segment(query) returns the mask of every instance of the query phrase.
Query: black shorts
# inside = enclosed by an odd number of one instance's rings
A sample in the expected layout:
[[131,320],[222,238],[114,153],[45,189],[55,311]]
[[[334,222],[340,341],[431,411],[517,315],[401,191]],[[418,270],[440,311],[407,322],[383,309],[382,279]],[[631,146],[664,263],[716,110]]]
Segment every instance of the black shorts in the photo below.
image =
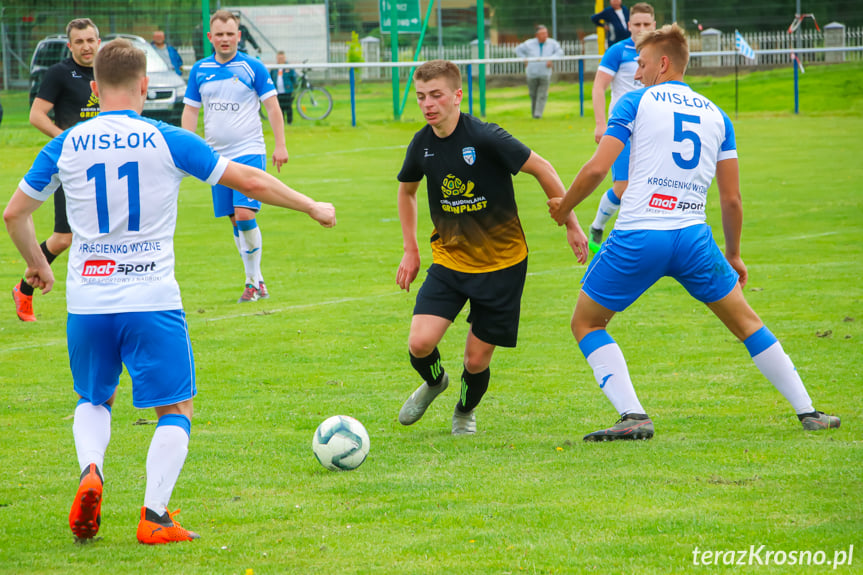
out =
[[484,273],[467,273],[455,271],[435,263],[428,270],[427,276],[417,295],[413,315],[433,315],[454,321],[466,302],[470,300],[470,312],[467,319],[475,336],[485,342],[496,346],[515,347],[517,342],[521,299],[526,279],[527,263],[527,257],[522,262],[505,269]]
[[54,202],[54,233],[72,233],[67,217],[66,206],[66,200],[64,191],[61,185],[53,194]]

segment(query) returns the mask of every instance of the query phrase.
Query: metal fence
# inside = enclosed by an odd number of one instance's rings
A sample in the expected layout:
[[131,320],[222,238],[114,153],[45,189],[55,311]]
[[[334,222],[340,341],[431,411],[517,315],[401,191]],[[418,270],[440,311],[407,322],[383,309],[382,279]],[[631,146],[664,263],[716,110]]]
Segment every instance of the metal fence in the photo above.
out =
[[[793,48],[820,48],[825,46],[825,33],[809,29],[790,34],[785,30],[744,33],[744,37],[754,50],[783,50],[783,53],[759,54],[755,62],[734,56],[694,57],[689,65],[692,70],[721,66],[729,67],[737,64],[744,67],[777,65],[790,63],[790,53]],[[33,38],[13,43],[14,31],[4,22],[1,29],[2,39],[3,89],[26,89],[29,82],[29,65],[35,43]],[[434,42],[421,48],[418,58],[421,61],[438,58],[453,60],[477,59],[477,42],[451,44],[440,47]],[[722,33],[719,37],[719,44],[710,50],[706,48],[703,33],[688,33],[691,51],[735,51],[734,30]],[[175,44],[186,65],[190,66],[201,53],[200,41],[196,46],[190,43],[195,41],[193,30],[186,30],[185,34],[174,34],[180,41]],[[565,54],[571,56],[596,53],[596,42],[589,36],[582,40],[570,40],[560,42]],[[486,72],[487,77],[519,75],[523,73],[523,64],[519,62],[489,63]],[[490,44],[486,42],[486,58],[494,59],[514,58],[516,43]],[[330,63],[344,63],[348,61],[348,42],[330,42],[328,59]],[[376,49],[367,54],[364,46],[364,57],[367,62],[389,62],[389,46],[375,39]],[[314,71],[315,77],[329,81],[347,81],[349,72],[345,69],[328,69]],[[850,47],[863,46],[863,27],[844,29],[844,45]],[[381,67],[364,70],[364,78],[371,80],[385,80],[390,78],[391,68]],[[556,63],[555,69],[558,73],[575,74],[578,70],[578,63],[572,59]],[[171,15],[171,21],[161,23],[164,29],[171,30],[181,27],[174,20],[192,21],[192,13]],[[803,62],[823,62],[826,58],[824,53],[805,53],[800,55]],[[400,48],[399,61],[413,61],[416,54],[415,48]],[[843,59],[851,61],[863,61],[863,54],[859,52],[847,52]],[[270,52],[257,53],[266,64],[272,64]],[[410,69],[401,68],[400,75],[407,78]],[[147,27],[131,30],[145,35]],[[588,65],[587,70],[591,72],[596,67]],[[112,28],[117,24],[111,19]]]
[[[782,53],[759,54],[754,61],[728,54],[714,57],[693,57],[689,69],[702,69],[714,67],[751,67],[789,64],[792,48],[809,49],[825,47],[824,33],[814,30],[802,31],[798,34],[788,34],[786,30],[764,32],[742,33],[744,38],[754,50],[782,50]],[[441,50],[437,45],[425,46],[420,50],[418,61],[440,58],[451,60],[467,60],[477,58],[477,43],[469,43],[443,46]],[[523,74],[524,68],[523,63],[513,62],[488,64],[486,71],[487,77]],[[492,45],[486,43],[486,58],[493,59],[514,58],[517,43],[503,43]],[[590,54],[591,44],[588,37],[583,41],[565,41],[560,43],[566,56]],[[863,47],[863,27],[845,29],[845,47]],[[330,63],[347,63],[347,43],[333,43],[330,47]],[[721,33],[716,51],[732,52],[736,50],[734,32]],[[687,33],[691,52],[707,51],[702,33]],[[315,72],[329,80],[347,80],[349,71],[343,69],[328,69]],[[554,64],[557,73],[574,74],[578,72],[578,62],[574,60],[565,60]],[[364,77],[368,79],[390,79],[391,69],[381,67],[364,70]],[[388,46],[378,45],[376,54],[366,55],[366,61],[390,61]],[[804,52],[799,55],[804,63],[825,61],[825,54],[821,52]],[[399,62],[409,62],[414,60],[415,50],[399,49]],[[856,51],[845,54],[844,59],[848,61],[863,61],[863,53]],[[409,69],[401,68],[400,77],[407,77]]]

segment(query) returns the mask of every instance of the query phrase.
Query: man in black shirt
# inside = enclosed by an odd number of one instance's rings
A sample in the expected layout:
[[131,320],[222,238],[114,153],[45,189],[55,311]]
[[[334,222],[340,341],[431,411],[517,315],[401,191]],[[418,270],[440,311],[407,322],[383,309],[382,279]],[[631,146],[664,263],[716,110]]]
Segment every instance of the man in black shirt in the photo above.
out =
[[[424,382],[405,402],[398,416],[403,426],[417,422],[434,399],[447,388],[449,379],[443,368],[437,345],[464,305],[470,301],[469,330],[464,356],[460,398],[451,421],[453,435],[476,433],[476,423],[474,411],[488,387],[490,376],[489,366],[496,346],[516,347],[522,290],[526,276],[528,251],[515,200],[512,176],[523,171],[535,177],[548,198],[563,197],[565,189],[552,165],[495,124],[488,124],[458,111],[462,95],[460,71],[454,63],[437,59],[418,67],[414,75],[418,103],[428,125],[414,135],[399,175],[398,206],[405,250],[397,274],[397,284],[407,291],[419,273],[420,259],[417,238],[417,193],[421,179],[426,177],[430,213],[434,227],[430,238],[433,262],[417,296],[409,337],[410,362]],[[586,261],[588,242],[573,212],[566,222],[567,240],[581,264]]]
[[[90,83],[93,79],[93,63],[99,48],[100,40],[98,28],[88,17],[70,21],[66,29],[68,44],[72,57],[52,66],[46,73],[31,107],[29,119],[31,124],[52,139],[70,127],[99,113],[98,99],[92,92]],[[72,235],[66,215],[65,196],[61,187],[54,193],[55,218],[54,233],[40,245],[49,263],[71,246]],[[37,321],[32,304],[33,288],[23,279],[12,289],[18,317],[23,321]],[[54,121],[48,115],[53,109]]]

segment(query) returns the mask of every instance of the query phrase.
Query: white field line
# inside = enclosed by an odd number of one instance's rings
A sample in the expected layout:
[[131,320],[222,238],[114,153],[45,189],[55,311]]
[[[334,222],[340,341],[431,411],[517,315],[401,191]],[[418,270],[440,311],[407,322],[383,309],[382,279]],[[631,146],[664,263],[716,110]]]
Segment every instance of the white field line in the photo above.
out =
[[406,149],[408,145],[392,145],[394,146],[372,147],[366,147],[341,150],[332,150],[324,152],[292,155],[291,158],[306,158],[322,156],[327,156],[345,154],[361,153],[363,152],[383,150],[402,149]]
[[360,301],[367,301],[401,294],[401,291],[369,296],[342,298],[335,300],[324,301],[305,304],[301,304],[280,308],[263,310],[256,312],[232,314],[223,316],[208,318],[200,318],[187,314],[187,321],[191,319],[199,319],[206,322],[212,322],[245,317],[260,316],[311,308],[334,305],[338,305],[344,303]]

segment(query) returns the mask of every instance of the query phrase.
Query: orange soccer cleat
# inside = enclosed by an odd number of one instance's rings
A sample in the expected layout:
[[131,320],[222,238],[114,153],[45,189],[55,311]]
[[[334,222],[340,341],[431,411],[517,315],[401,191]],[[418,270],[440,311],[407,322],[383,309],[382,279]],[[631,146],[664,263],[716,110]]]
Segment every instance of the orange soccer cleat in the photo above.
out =
[[81,480],[70,512],[69,519],[70,528],[78,540],[85,540],[93,538],[99,530],[101,519],[100,513],[102,500],[103,480],[96,464],[92,462],[82,473]]
[[141,518],[137,530],[137,538],[140,543],[154,545],[182,541],[189,541],[199,538],[198,534],[184,529],[174,518],[180,511],[179,509],[173,512],[166,511],[161,517],[154,511],[146,507],[142,507]]
[[32,302],[33,296],[20,293],[20,283],[15,285],[12,291],[12,294],[16,309],[16,313],[21,321],[30,322],[35,322],[37,319],[33,310],[33,306]]

